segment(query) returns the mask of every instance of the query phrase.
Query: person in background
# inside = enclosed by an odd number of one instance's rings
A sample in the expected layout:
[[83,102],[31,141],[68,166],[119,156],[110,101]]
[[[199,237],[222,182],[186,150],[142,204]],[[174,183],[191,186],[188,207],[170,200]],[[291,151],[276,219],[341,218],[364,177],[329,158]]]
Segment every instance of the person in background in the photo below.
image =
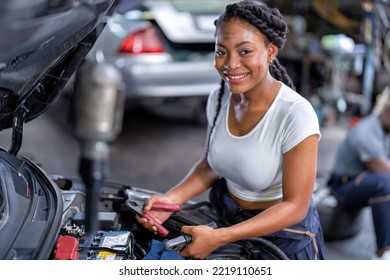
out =
[[367,206],[371,207],[376,237],[377,249],[373,259],[383,259],[390,260],[390,166],[389,162],[390,156],[390,88],[386,88],[379,99],[372,113],[364,117],[349,130],[345,138],[339,146],[332,173],[328,184],[330,185],[331,191],[341,206],[355,208],[359,209]]
[[[203,259],[218,248],[232,242],[255,237],[262,237],[271,241],[283,251],[289,259],[325,259],[325,251],[322,231],[317,211],[312,199],[312,194],[316,177],[318,144],[320,137],[319,121],[310,103],[294,90],[293,83],[277,58],[278,51],[285,45],[287,26],[278,10],[252,1],[241,1],[227,6],[225,12],[215,22],[215,67],[222,78],[220,87],[211,92],[208,100],[207,111],[209,126],[204,155],[194,166],[183,180],[163,195],[154,195],[145,203],[145,210],[150,210],[150,206],[157,202],[182,204],[210,188],[210,200],[217,212],[230,226],[214,229],[207,226],[183,226],[182,231],[192,236],[192,242],[180,252],[180,256],[188,258]],[[168,219],[169,214],[153,211],[149,211],[161,224]],[[138,221],[151,231],[157,231],[152,222],[137,216]]]

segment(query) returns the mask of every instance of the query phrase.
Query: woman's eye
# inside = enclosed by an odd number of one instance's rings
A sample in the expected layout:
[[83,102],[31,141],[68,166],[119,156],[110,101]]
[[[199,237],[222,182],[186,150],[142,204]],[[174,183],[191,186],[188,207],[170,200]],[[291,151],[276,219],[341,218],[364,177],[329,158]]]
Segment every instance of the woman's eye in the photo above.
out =
[[244,55],[252,53],[252,51],[250,50],[245,49],[247,50],[243,50],[239,53],[242,55]]
[[226,52],[221,50],[216,50],[215,53],[217,57],[219,57],[225,55]]

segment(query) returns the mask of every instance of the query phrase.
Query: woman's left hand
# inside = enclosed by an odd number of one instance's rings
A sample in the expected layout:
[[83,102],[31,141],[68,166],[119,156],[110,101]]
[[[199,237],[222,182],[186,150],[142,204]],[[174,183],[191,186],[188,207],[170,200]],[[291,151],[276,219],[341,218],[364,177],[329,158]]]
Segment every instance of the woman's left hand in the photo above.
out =
[[202,259],[206,258],[210,254],[215,250],[223,245],[224,245],[216,233],[216,229],[214,229],[206,225],[202,225],[198,226],[182,226],[182,232],[191,235],[193,241],[186,247],[180,251],[180,255],[185,258]]

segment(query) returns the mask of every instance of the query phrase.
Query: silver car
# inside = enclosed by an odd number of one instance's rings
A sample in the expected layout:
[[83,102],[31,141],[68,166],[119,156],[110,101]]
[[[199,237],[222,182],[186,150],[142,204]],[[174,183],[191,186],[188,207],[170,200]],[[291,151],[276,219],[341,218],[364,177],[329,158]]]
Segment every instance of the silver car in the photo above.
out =
[[220,78],[214,67],[214,34],[215,30],[214,21],[223,11],[227,4],[236,1],[218,0],[161,0],[133,1],[121,1],[115,13],[109,18],[106,26],[88,57],[99,62],[106,61],[114,64],[121,70],[126,87],[128,105],[144,104],[150,102],[182,101],[195,100],[197,104],[196,108],[203,110],[205,98],[213,88],[218,85]]

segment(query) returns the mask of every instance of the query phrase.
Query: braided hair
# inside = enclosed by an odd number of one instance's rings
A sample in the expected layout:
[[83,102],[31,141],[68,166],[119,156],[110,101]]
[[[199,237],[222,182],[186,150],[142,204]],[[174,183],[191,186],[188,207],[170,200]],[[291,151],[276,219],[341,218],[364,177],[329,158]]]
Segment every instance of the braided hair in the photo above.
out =
[[[278,49],[283,49],[286,39],[286,35],[288,30],[287,25],[278,9],[268,7],[262,4],[258,4],[251,0],[243,0],[243,1],[227,5],[224,13],[219,18],[215,20],[214,24],[216,27],[216,32],[223,24],[232,19],[240,19],[256,27],[266,38],[268,42],[266,43],[272,43],[276,45]],[[275,57],[270,65],[269,71],[274,78],[284,83],[288,86],[295,90],[295,87],[291,79],[284,68],[280,63],[276,57]],[[224,93],[225,83],[223,79],[222,79],[218,95],[218,100],[216,112],[211,128],[206,149],[206,156],[209,150],[209,148],[211,135],[215,126],[217,117],[218,117],[221,106],[222,97]]]

